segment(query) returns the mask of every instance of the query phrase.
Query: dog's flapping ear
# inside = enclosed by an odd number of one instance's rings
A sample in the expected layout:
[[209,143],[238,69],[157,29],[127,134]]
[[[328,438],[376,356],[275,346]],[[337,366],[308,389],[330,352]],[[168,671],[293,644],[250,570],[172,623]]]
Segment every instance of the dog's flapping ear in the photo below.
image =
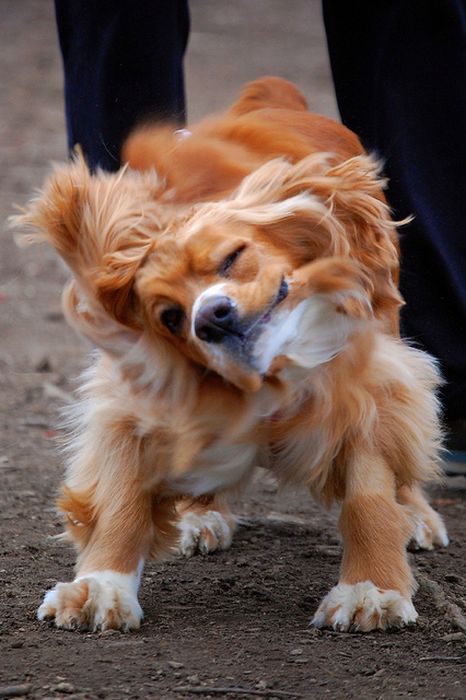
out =
[[295,302],[303,301],[313,295],[324,295],[334,302],[336,311],[355,320],[366,321],[374,317],[371,303],[374,287],[370,271],[360,264],[348,258],[331,257],[321,259],[310,263],[295,271],[289,280],[290,288],[290,294]]
[[268,162],[245,179],[229,204],[239,218],[258,227],[273,244],[284,251],[297,268],[322,257],[339,256],[352,258],[366,269],[371,281],[370,301],[376,316],[385,320],[393,333],[398,331],[398,308],[403,302],[397,289],[398,273],[398,258],[396,229],[397,223],[392,220],[383,193],[384,182],[380,175],[380,164],[369,155],[360,155],[338,163],[331,154],[315,153],[294,164],[280,159]]
[[158,184],[152,175],[143,176],[123,170],[116,174],[97,173],[91,174],[82,156],[78,153],[71,164],[56,167],[39,196],[32,200],[22,214],[11,219],[15,226],[26,226],[30,231],[16,239],[21,243],[45,241],[52,245],[73,273],[74,279],[64,295],[65,311],[70,322],[93,341],[110,352],[120,354],[119,340],[123,339],[125,348],[131,335],[138,336],[138,323],[133,294],[133,285],[137,271],[152,248],[160,222],[153,196]]

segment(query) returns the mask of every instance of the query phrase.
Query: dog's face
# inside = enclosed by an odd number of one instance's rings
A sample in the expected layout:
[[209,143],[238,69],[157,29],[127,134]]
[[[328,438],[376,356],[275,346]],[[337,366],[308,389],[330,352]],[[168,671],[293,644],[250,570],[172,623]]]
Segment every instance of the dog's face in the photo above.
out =
[[160,236],[152,252],[137,274],[135,289],[143,309],[145,326],[150,328],[154,334],[160,334],[196,363],[216,372],[232,383],[245,389],[257,389],[268,368],[263,366],[256,350],[258,341],[288,295],[289,289],[287,280],[292,272],[292,263],[288,257],[262,239],[258,228],[233,219],[216,222],[217,210],[221,206],[211,205],[200,210],[190,220],[174,224],[171,232]]
[[[391,224],[384,203],[370,193],[376,178],[375,166],[366,156],[355,160],[354,167],[330,166],[326,157],[318,153],[294,165],[282,160],[271,161],[247,177],[236,192],[225,200],[177,209],[164,202],[154,178],[128,173],[91,176],[81,160],[54,175],[43,195],[22,219],[35,226],[56,248],[74,273],[74,282],[67,292],[65,303],[70,321],[109,353],[120,356],[128,352],[142,337],[163,355],[171,347],[200,369],[212,370],[243,390],[254,391],[285,365],[295,364],[310,368],[327,361],[340,352],[355,325],[400,303],[390,273],[396,263],[396,253],[390,240]],[[355,182],[354,200],[347,195],[351,177]]]

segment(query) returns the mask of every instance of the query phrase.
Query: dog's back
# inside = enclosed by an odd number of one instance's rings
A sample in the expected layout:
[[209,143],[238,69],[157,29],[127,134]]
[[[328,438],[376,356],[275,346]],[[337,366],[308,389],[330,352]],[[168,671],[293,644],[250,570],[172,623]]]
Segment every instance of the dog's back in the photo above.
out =
[[294,85],[283,79],[275,77],[265,77],[248,84],[241,93],[237,101],[223,114],[208,118],[181,131],[172,125],[163,126],[150,124],[140,127],[128,139],[123,150],[123,158],[133,169],[146,170],[154,167],[165,179],[175,202],[195,202],[220,198],[238,186],[242,179],[270,159],[285,155],[293,163],[314,152],[330,152],[340,161],[362,153],[363,149],[356,135],[335,121],[308,111],[305,98]]

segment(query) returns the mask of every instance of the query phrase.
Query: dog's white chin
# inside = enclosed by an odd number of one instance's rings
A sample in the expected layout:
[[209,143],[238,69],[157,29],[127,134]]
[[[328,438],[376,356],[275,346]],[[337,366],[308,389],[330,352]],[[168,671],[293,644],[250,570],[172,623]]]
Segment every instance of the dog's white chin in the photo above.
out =
[[346,345],[349,334],[354,327],[354,321],[344,314],[337,312],[335,303],[326,296],[317,294],[299,303],[294,309],[279,308],[273,315],[256,342],[253,351],[253,362],[259,373],[263,375],[267,374],[275,358],[285,356],[290,364],[309,369],[316,367],[329,361],[339,354]]
[[[261,388],[265,377],[279,373],[281,367],[292,367],[310,370],[330,361],[346,347],[350,333],[355,330],[358,322],[344,313],[337,311],[337,301],[326,295],[315,294],[301,302],[291,310],[281,306],[271,312],[271,319],[260,323],[261,331],[248,353],[242,360],[237,360],[231,352],[220,346],[209,346],[209,367],[228,381],[243,391],[256,392]],[[274,364],[275,358],[279,358],[279,370]]]

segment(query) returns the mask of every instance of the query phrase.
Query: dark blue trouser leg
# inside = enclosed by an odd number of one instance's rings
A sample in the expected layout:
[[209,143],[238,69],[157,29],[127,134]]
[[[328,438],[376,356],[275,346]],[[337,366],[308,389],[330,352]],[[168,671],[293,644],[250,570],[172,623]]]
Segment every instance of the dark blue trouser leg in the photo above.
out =
[[353,0],[349,2],[323,0],[325,26],[338,103],[343,122],[360,136],[366,148],[379,154],[386,161],[385,171],[390,179],[388,198],[396,216],[402,218],[412,213],[416,216],[413,223],[401,229],[401,291],[407,303],[402,313],[402,333],[439,358],[447,382],[442,395],[447,420],[466,416],[466,2],[462,0]]
[[185,112],[183,58],[189,34],[189,17],[187,0],[55,0],[57,22],[64,67],[66,112],[69,147],[80,144],[91,167],[99,166],[108,170],[116,170],[120,164],[120,148],[124,139],[135,124],[148,119],[167,119],[179,123],[184,122]]

